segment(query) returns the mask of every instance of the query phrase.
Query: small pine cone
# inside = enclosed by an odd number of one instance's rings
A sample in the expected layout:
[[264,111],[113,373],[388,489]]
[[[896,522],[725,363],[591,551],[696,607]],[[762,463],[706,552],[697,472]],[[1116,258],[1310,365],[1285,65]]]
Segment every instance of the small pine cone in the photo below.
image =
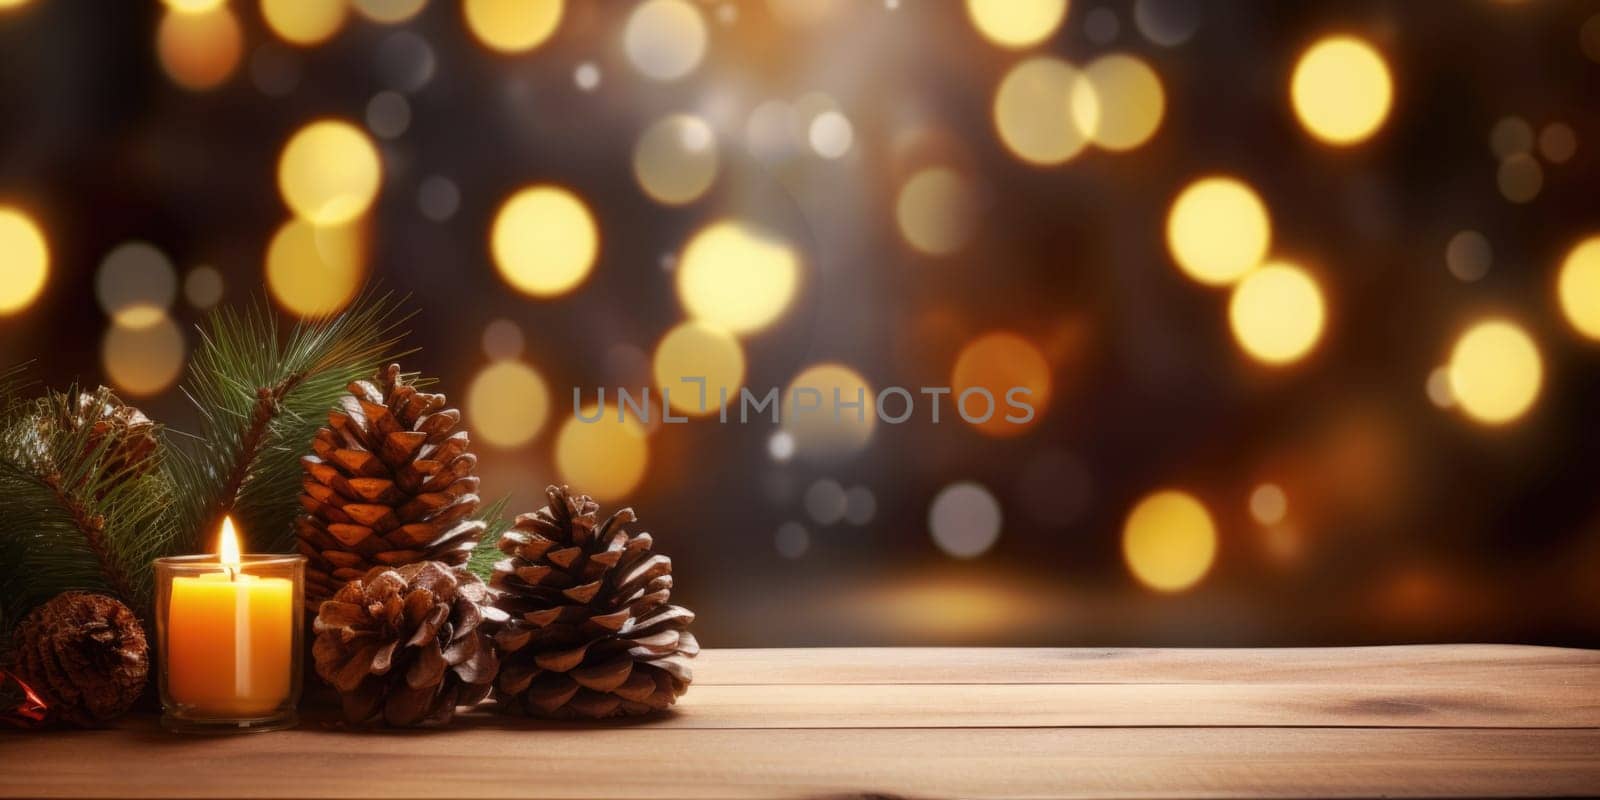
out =
[[504,663],[496,687],[496,698],[511,709],[538,716],[592,718],[649,713],[669,708],[693,680],[689,661],[700,649],[687,627],[695,616],[689,610],[668,603],[672,582],[670,558],[651,553],[652,539],[648,533],[630,535],[623,526],[636,520],[632,509],[622,509],[597,526],[598,505],[587,495],[575,496],[565,487],[547,488],[548,505],[536,513],[521,515],[497,544],[510,557],[497,563],[491,583],[500,592],[495,602],[509,617],[496,635]]
[[148,681],[149,651],[145,633],[136,615],[124,603],[103,594],[68,590],[30,612],[14,631],[14,670],[20,679],[39,693],[48,706],[51,719],[86,727],[106,722],[126,712],[142,693]]
[[312,443],[314,454],[303,457],[302,513],[295,524],[301,553],[307,556],[307,598],[314,603],[329,597],[347,582],[368,574],[375,567],[393,567],[425,561],[464,565],[484,532],[485,523],[471,519],[480,504],[476,463],[466,430],[456,430],[461,414],[456,408],[445,408],[445,395],[421,392],[403,379],[398,364],[382,369],[372,381],[354,381]]
[[104,448],[101,462],[103,473],[121,480],[136,480],[151,471],[155,465],[154,456],[158,446],[157,425],[136,407],[126,404],[108,389],[103,386],[96,391],[79,393],[76,399],[76,408],[68,413],[67,425],[74,429],[88,428],[90,432],[86,446],[92,449]]
[[486,624],[503,616],[486,604],[488,588],[466,569],[435,562],[423,562],[394,568],[378,567],[339,590],[334,598],[323,603],[312,626],[316,637],[312,650],[317,674],[340,692],[346,719],[355,724],[386,723],[393,726],[440,725],[451,721],[456,707],[475,705],[489,693],[499,665]]

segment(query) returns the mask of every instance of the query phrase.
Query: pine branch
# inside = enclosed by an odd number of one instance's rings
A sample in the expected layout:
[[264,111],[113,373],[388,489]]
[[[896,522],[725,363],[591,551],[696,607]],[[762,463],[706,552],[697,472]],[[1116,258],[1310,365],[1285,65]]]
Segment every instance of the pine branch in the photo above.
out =
[[276,553],[293,549],[292,523],[302,475],[298,460],[350,381],[371,376],[379,366],[399,356],[397,327],[410,315],[399,315],[399,303],[386,296],[366,294],[338,317],[299,323],[282,337],[272,311],[260,304],[245,312],[217,311],[203,330],[183,389],[201,416],[198,435],[173,439],[170,477],[180,502],[175,514],[183,545],[190,553],[206,549],[204,538],[217,528],[224,515],[232,515],[252,549]]
[[6,619],[13,622],[34,605],[70,588],[111,592],[148,617],[152,584],[151,559],[168,553],[173,537],[168,514],[171,496],[158,468],[163,454],[156,444],[153,424],[144,419],[137,433],[144,448],[130,449],[130,439],[97,414],[111,402],[121,407],[109,390],[101,388],[93,392],[50,393],[32,402],[6,400],[8,412],[0,438],[0,606]]
[[473,573],[487,582],[492,575],[494,565],[505,556],[498,548],[498,542],[502,534],[511,527],[512,522],[503,515],[511,497],[505,496],[496,501],[478,514],[478,519],[485,522],[486,526],[482,537],[470,556],[467,567]]

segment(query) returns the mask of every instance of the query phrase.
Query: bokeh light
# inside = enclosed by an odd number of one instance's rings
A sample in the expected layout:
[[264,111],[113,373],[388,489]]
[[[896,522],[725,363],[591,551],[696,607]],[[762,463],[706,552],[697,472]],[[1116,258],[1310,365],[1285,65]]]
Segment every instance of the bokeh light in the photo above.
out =
[[228,79],[239,64],[242,52],[243,38],[238,20],[226,5],[218,5],[212,9],[191,13],[172,8],[164,15],[157,31],[157,52],[163,68],[173,81],[186,89],[201,91],[217,87]]
[[592,405],[582,409],[581,416],[592,419],[598,412],[599,421],[585,422],[574,416],[566,418],[557,436],[555,448],[555,461],[561,480],[575,486],[601,500],[622,500],[644,479],[649,461],[649,449],[645,428],[629,413],[619,421],[616,406],[596,407]]
[[966,0],[967,13],[976,30],[987,40],[1006,48],[1025,48],[1044,41],[1058,29],[1066,15],[1068,4],[1067,0]]
[[1496,177],[1498,188],[1507,201],[1517,204],[1527,204],[1537,197],[1543,186],[1544,180],[1542,167],[1532,155],[1525,153],[1519,153],[1510,156],[1500,162]]
[[267,26],[282,40],[291,44],[305,47],[319,44],[329,39],[340,30],[347,16],[348,5],[346,0],[261,0],[260,7],[261,15]]
[[594,219],[585,203],[571,191],[555,185],[536,185],[517,192],[502,205],[494,220],[490,235],[491,253],[501,277],[518,290],[533,297],[548,298],[567,293],[581,284],[593,269],[599,250],[600,236]]
[[641,135],[633,151],[633,171],[642,189],[652,198],[666,205],[680,205],[692,202],[701,196],[713,182],[717,174],[719,161],[715,133],[703,119],[689,114],[673,114],[654,123]]
[[813,150],[820,156],[830,159],[838,159],[847,154],[851,148],[854,138],[854,129],[848,118],[837,109],[829,109],[818,114],[812,119],[807,128],[807,139]]
[[676,276],[677,293],[686,311],[692,316],[737,334],[747,334],[766,328],[787,310],[797,290],[800,278],[800,259],[787,242],[740,222],[723,220],[711,224],[697,232],[685,247],[678,261]]
[[1225,176],[1208,176],[1190,183],[1174,200],[1167,218],[1166,235],[1168,249],[1177,265],[1186,275],[1203,284],[1217,286],[1231,284],[1259,265],[1267,253],[1271,238],[1271,224],[1266,207],[1253,189],[1240,180]]
[[1531,153],[1535,143],[1535,136],[1532,126],[1523,118],[1516,116],[1507,116],[1498,120],[1490,130],[1489,141],[1490,149],[1498,159],[1505,159],[1514,155]]
[[1393,87],[1389,68],[1382,55],[1367,42],[1356,37],[1339,35],[1321,39],[1308,48],[1296,64],[1291,82],[1291,100],[1298,119],[1308,132],[1325,143],[1340,146],[1354,145],[1371,137],[1385,121],[1392,103]]
[[990,491],[978,483],[963,481],[945,486],[934,499],[928,512],[928,526],[935,544],[948,555],[962,559],[976,558],[991,549],[1000,536],[1003,520],[1001,506]]
[[530,366],[517,360],[503,360],[492,363],[476,374],[468,388],[466,404],[466,420],[475,440],[500,448],[514,448],[530,442],[543,427],[551,410],[551,399],[545,380]]
[[940,256],[954,253],[969,241],[976,227],[977,203],[971,183],[954,170],[946,167],[929,167],[916,172],[901,186],[896,203],[896,221],[901,235],[914,249],[930,255]]
[[508,319],[494,319],[485,326],[481,339],[481,345],[485,355],[492,361],[498,361],[518,358],[522,354],[525,344],[525,338],[522,330],[518,324]]
[[183,291],[186,301],[194,308],[200,310],[210,309],[221,300],[225,289],[223,277],[217,269],[209,266],[199,266],[190,270],[184,278]]
[[[955,361],[951,377],[952,401],[974,418],[988,417],[980,422],[962,419],[986,435],[1000,437],[1020,435],[1038,422],[1047,412],[1051,399],[1051,370],[1048,361],[1033,343],[1019,335],[1004,330],[981,335],[962,348]],[[1013,407],[1011,401],[1032,406],[1032,413]],[[1009,421],[1007,417],[1019,418],[1030,417],[1026,422]],[[968,395],[969,390],[982,390],[988,393],[988,398],[975,391]],[[1011,394],[1016,389],[1026,389],[1027,393]]]
[[1272,262],[1249,274],[1234,287],[1229,306],[1229,321],[1235,339],[1244,351],[1257,360],[1274,365],[1288,364],[1300,360],[1314,348],[1322,335],[1326,314],[1322,292],[1315,281],[1304,270],[1286,263]]
[[745,357],[739,341],[730,333],[704,322],[689,321],[680,324],[668,332],[657,345],[653,361],[653,373],[656,386],[664,392],[671,408],[691,416],[715,415],[725,404],[737,404],[745,373]]
[[1543,381],[1543,360],[1534,341],[1520,326],[1505,320],[1493,319],[1474,324],[1455,342],[1448,364],[1451,393],[1462,410],[1475,420],[1492,425],[1508,424],[1525,415],[1539,396]]
[[845,490],[838,482],[824,477],[812,483],[807,489],[802,499],[802,503],[809,517],[818,525],[827,526],[840,522],[846,513],[847,499]]
[[1493,261],[1493,251],[1488,239],[1482,234],[1473,230],[1462,230],[1453,235],[1446,247],[1446,260],[1447,268],[1453,276],[1464,282],[1475,282],[1481,279],[1488,273]]
[[185,13],[200,13],[209,11],[223,4],[226,0],[163,0],[164,5],[175,11]]
[[15,314],[31,306],[44,288],[49,272],[49,249],[43,234],[33,219],[21,210],[13,207],[0,205],[0,317]]
[[394,24],[410,19],[421,11],[426,4],[426,0],[352,0],[354,6],[364,17],[381,24]]
[[317,225],[341,225],[360,217],[370,208],[379,190],[382,174],[379,155],[370,138],[357,127],[341,120],[325,119],[310,123],[299,129],[287,142],[280,156],[278,166],[278,184],[284,200],[297,216]]
[[321,317],[337,312],[354,299],[365,279],[365,245],[363,233],[357,225],[317,226],[296,217],[281,226],[269,244],[266,256],[266,282],[273,299],[288,312],[304,317]]
[[1092,85],[1084,75],[1063,60],[1047,57],[1036,57],[1018,64],[1006,74],[996,91],[992,111],[997,131],[1006,148],[1026,163],[1045,166],[1063,163],[1082,151],[1099,122],[1100,104]]
[[463,0],[462,9],[468,28],[477,39],[490,49],[505,53],[525,52],[541,45],[555,32],[563,16],[565,0]]
[[877,508],[877,502],[876,497],[870,489],[864,486],[855,486],[845,491],[845,506],[844,517],[845,521],[853,525],[862,526],[869,524],[875,516]]
[[1127,151],[1138,147],[1150,139],[1159,127],[1165,112],[1165,94],[1159,77],[1145,61],[1127,54],[1117,53],[1101,57],[1090,63],[1083,72],[1097,99],[1098,113],[1089,135],[1095,145],[1113,151]]
[[1287,515],[1288,501],[1284,490],[1276,484],[1264,483],[1254,488],[1249,498],[1249,508],[1251,515],[1258,523],[1269,526],[1281,523]]
[[775,546],[781,556],[788,559],[799,559],[810,549],[810,536],[803,524],[792,521],[781,524],[775,534]]
[[1559,122],[1546,125],[1539,134],[1538,147],[1540,155],[1547,161],[1554,164],[1565,163],[1575,155],[1577,147],[1576,133],[1570,125]]
[[704,56],[708,35],[704,20],[696,8],[684,0],[645,0],[631,12],[623,31],[624,50],[633,66],[647,77],[661,81],[671,81],[685,76],[696,68]]
[[96,295],[102,309],[124,327],[143,327],[161,319],[172,306],[177,294],[177,279],[173,266],[164,253],[148,243],[135,241],[122,244],[110,251],[102,262],[96,276]]
[[1175,47],[1189,40],[1198,30],[1200,23],[1200,0],[1134,0],[1133,15],[1136,27],[1145,38],[1158,45],[1166,47]]
[[1565,317],[1575,330],[1588,339],[1600,341],[1600,235],[1588,237],[1572,248],[1565,258],[1558,273],[1557,290],[1559,304]]
[[114,322],[105,334],[101,352],[103,368],[108,379],[119,390],[131,396],[147,396],[157,394],[171,386],[181,373],[185,358],[185,346],[182,334],[177,325],[170,317],[162,314],[138,327],[131,327]]
[[[781,401],[782,429],[793,438],[796,455],[806,460],[823,463],[840,461],[858,452],[868,444],[876,427],[875,393],[871,385],[860,374],[846,366],[834,363],[824,363],[809,367],[798,374],[784,391]],[[862,407],[840,407],[835,415],[835,395],[842,405],[863,401]]]
[[1190,588],[1200,581],[1211,568],[1217,549],[1217,532],[1211,516],[1203,504],[1189,493],[1173,490],[1161,490],[1146,496],[1131,511],[1124,526],[1122,548],[1126,564],[1136,579],[1150,588],[1164,592],[1178,592]]

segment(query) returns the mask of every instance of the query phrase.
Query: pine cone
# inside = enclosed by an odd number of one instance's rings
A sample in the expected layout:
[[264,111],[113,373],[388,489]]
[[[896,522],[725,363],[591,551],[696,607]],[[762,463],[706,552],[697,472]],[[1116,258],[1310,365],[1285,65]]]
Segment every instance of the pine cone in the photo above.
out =
[[149,472],[155,465],[154,455],[158,446],[156,424],[136,407],[126,404],[107,388],[101,387],[93,392],[82,392],[77,395],[75,408],[68,411],[64,424],[72,430],[90,428],[86,446],[92,450],[104,448],[101,463],[103,473],[124,480],[136,480]]
[[49,707],[51,718],[86,727],[109,721],[127,711],[142,693],[148,680],[149,654],[145,633],[136,615],[123,603],[106,595],[68,590],[35,609],[20,622],[14,633],[14,669],[20,679],[39,693]]
[[371,381],[355,381],[312,443],[314,454],[301,458],[305,474],[301,503],[305,511],[296,522],[300,552],[308,557],[307,598],[314,603],[329,597],[347,582],[368,574],[376,566],[394,567],[429,560],[456,566],[465,563],[484,532],[485,523],[470,519],[480,505],[467,431],[456,429],[461,412],[445,406],[445,395],[421,392],[404,380],[397,365],[389,365]]
[[596,718],[663,711],[685,692],[693,677],[689,661],[699,651],[698,643],[687,629],[694,613],[668,602],[672,583],[670,558],[651,553],[652,539],[646,532],[632,537],[623,527],[636,519],[631,508],[618,511],[597,527],[598,504],[587,495],[573,496],[565,486],[546,489],[549,504],[537,513],[521,515],[497,544],[509,557],[496,564],[491,584],[501,592],[495,602],[510,618],[496,634],[503,662],[495,697],[509,708],[538,716]]
[[453,717],[456,706],[477,704],[488,694],[499,666],[492,640],[482,623],[502,618],[498,611],[484,606],[489,591],[482,581],[464,569],[436,562],[422,562],[393,569],[379,567],[342,587],[333,599],[323,602],[313,625],[316,637],[312,650],[317,674],[340,691],[346,718],[356,724],[386,723],[397,726],[445,724]]

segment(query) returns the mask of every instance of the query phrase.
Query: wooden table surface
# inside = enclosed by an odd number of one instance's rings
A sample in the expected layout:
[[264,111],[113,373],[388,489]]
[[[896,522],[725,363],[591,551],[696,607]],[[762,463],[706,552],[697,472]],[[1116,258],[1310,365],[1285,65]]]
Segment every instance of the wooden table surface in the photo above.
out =
[[1513,646],[1464,645],[1274,650],[1104,649],[795,649],[706,651],[695,663],[697,680],[674,714],[645,723],[549,724],[473,712],[445,731],[353,733],[326,717],[309,719],[294,731],[216,738],[191,738],[165,733],[150,716],[134,716],[114,730],[0,735],[0,796],[201,796],[377,798],[436,797],[607,797],[611,798],[826,797],[879,794],[913,797],[1119,797],[1600,795],[1600,651]]

